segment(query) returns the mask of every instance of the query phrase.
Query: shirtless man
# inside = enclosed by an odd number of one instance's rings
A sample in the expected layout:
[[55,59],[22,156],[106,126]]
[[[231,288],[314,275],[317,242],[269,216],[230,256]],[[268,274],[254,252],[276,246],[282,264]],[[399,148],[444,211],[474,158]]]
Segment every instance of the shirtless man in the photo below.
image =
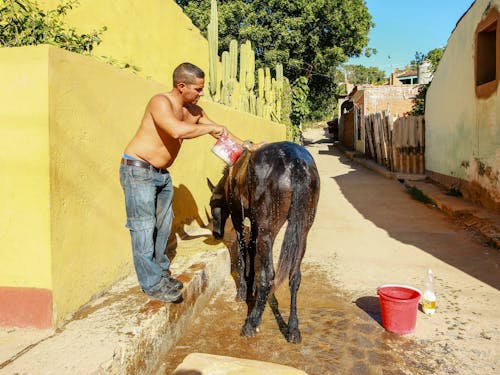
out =
[[190,139],[209,134],[216,138],[226,134],[239,144],[244,144],[241,140],[230,133],[226,128],[211,121],[196,103],[203,94],[204,82],[204,71],[189,63],[183,63],[173,71],[173,88],[170,92],[154,95],[147,105],[144,116],[137,132],[125,149],[120,167],[120,182],[124,191],[127,216],[127,227],[130,229],[134,264],[139,283],[146,294],[163,301],[177,303],[182,301],[182,283],[170,275],[170,262],[165,252],[173,218],[172,204],[173,194],[173,187],[170,175],[167,169],[175,160],[184,139]]

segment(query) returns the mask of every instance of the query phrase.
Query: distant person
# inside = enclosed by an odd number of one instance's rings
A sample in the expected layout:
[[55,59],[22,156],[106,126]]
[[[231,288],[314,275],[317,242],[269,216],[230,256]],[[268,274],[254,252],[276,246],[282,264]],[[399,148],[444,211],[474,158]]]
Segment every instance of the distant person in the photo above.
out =
[[136,133],[124,151],[120,167],[120,182],[124,191],[127,217],[127,226],[130,230],[134,265],[138,280],[144,292],[151,297],[167,302],[182,302],[182,283],[170,275],[170,260],[165,253],[173,218],[172,204],[173,196],[173,185],[168,169],[176,159],[184,139],[190,139],[209,134],[217,139],[225,134],[239,144],[245,143],[228,131],[225,126],[217,124],[209,119],[197,102],[203,94],[205,74],[201,69],[191,63],[182,63],[173,71],[173,88],[170,92],[158,94],[152,97],[147,105],[140,125]]

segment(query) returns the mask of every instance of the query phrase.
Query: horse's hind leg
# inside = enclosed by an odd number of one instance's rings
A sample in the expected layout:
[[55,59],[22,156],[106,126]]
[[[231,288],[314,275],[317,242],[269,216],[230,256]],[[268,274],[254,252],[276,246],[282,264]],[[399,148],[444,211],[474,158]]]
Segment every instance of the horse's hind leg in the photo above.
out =
[[300,268],[291,279],[289,284],[290,288],[291,301],[290,310],[290,315],[288,323],[288,328],[287,341],[293,343],[297,343],[301,342],[301,336],[300,331],[298,327],[297,304],[297,293],[300,285],[301,279],[301,273]]
[[258,241],[256,243],[256,251],[254,263],[255,271],[254,277],[258,277],[258,281],[255,304],[249,312],[241,331],[242,335],[250,337],[255,335],[257,327],[261,322],[262,316],[274,279],[274,268],[272,258],[272,247],[274,240],[274,236],[269,233],[265,234],[260,233],[258,237]]
[[303,256],[304,256],[307,238],[307,230],[300,232],[303,234],[299,236],[298,251],[297,256],[290,274],[289,284],[291,301],[290,302],[290,315],[288,323],[288,328],[287,341],[293,343],[297,343],[301,342],[301,335],[298,327],[297,302],[297,295],[301,281],[301,272],[300,267]]

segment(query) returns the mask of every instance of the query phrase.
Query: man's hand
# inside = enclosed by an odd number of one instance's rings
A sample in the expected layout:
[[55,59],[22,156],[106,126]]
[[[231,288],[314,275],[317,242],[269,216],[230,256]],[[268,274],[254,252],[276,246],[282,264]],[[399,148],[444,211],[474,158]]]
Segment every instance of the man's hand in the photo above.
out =
[[214,124],[213,126],[213,130],[209,133],[213,136],[218,139],[219,138],[224,135],[224,136],[228,134],[226,127],[219,125]]

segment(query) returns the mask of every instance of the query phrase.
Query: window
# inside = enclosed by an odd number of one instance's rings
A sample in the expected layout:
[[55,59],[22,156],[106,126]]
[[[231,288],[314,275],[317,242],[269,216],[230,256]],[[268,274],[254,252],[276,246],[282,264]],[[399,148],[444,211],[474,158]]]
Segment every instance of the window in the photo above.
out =
[[496,36],[497,22],[495,21],[482,31],[479,32],[477,36],[477,62],[476,85],[479,85],[493,81],[496,79]]
[[498,45],[500,41],[498,36],[499,28],[497,27],[498,21],[498,13],[496,9],[492,9],[488,14],[485,19],[480,22],[476,30],[475,41],[475,75],[476,95],[483,98],[488,97],[497,90],[500,68],[499,49]]

